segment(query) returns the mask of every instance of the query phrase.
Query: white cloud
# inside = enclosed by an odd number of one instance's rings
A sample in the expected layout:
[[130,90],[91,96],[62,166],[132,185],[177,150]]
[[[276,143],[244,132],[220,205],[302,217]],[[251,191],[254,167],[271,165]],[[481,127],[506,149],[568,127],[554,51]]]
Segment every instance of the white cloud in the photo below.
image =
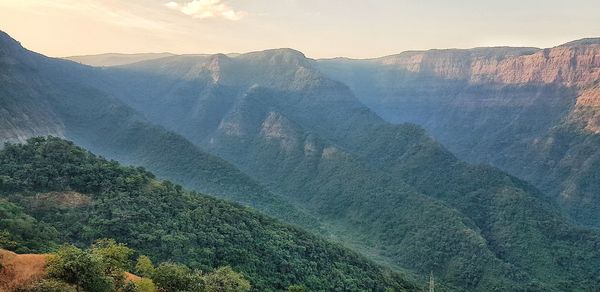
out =
[[174,9],[178,9],[179,5],[177,2],[174,2],[172,1],[165,4],[165,6],[167,6],[169,8]]
[[236,21],[241,19],[248,14],[243,11],[237,11],[235,10],[227,4],[220,0],[195,0],[180,4],[178,2],[172,1],[165,4],[165,6],[171,9],[177,10],[185,14],[199,19],[220,18],[228,20]]

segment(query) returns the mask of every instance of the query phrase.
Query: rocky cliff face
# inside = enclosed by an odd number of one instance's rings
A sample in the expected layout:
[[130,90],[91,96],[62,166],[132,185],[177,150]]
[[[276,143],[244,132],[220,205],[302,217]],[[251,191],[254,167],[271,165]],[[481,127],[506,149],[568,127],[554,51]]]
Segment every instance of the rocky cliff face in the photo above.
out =
[[582,122],[585,130],[589,133],[594,134],[600,134],[600,86],[593,86],[582,91],[577,98],[576,104],[567,120]]
[[487,48],[468,50],[436,50],[420,52],[412,52],[373,60],[374,63],[400,70],[446,79],[459,80],[466,80],[473,84],[491,83],[504,84],[559,84],[567,86],[586,86],[600,78],[600,44],[579,45],[573,44],[560,46],[553,48],[540,50],[531,48]]

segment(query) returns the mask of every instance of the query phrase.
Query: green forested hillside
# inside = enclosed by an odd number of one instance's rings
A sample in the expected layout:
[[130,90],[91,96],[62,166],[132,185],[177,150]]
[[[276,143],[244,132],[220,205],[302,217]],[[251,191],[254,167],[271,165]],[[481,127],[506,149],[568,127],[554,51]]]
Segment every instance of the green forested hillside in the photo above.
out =
[[23,142],[30,137],[50,135],[65,137],[98,154],[128,164],[145,167],[160,177],[167,178],[192,189],[255,207],[270,215],[317,230],[318,226],[317,220],[287,203],[284,199],[272,193],[231,164],[200,149],[179,135],[152,124],[131,108],[103,91],[88,85],[83,80],[96,79],[95,69],[62,60],[48,58],[25,49],[16,41],[0,31],[0,142],[17,141]]
[[69,242],[85,246],[99,238],[109,237],[125,243],[157,261],[177,261],[205,271],[221,266],[229,265],[246,275],[256,291],[280,290],[294,284],[304,285],[311,291],[351,290],[382,290],[389,288],[400,290],[415,288],[399,274],[384,269],[370,262],[361,256],[292,227],[277,222],[246,208],[195,193],[190,193],[167,181],[156,180],[152,174],[140,168],[124,167],[113,161],[107,161],[58,138],[36,138],[23,145],[7,145],[0,153],[0,190],[3,198],[1,227],[9,232],[9,241],[18,241],[23,251],[46,251],[55,244]]
[[319,60],[319,68],[329,76],[346,84],[355,92],[360,100],[388,121],[395,123],[411,122],[426,128],[436,139],[461,159],[471,162],[491,164],[513,175],[530,182],[545,193],[547,200],[560,206],[565,214],[581,225],[596,228],[600,226],[600,186],[595,174],[599,170],[598,133],[600,68],[600,46],[596,37],[574,41],[548,49],[490,48],[435,50],[410,52],[369,60],[337,59]]
[[[596,247],[600,241],[598,233],[577,228],[561,215],[556,206],[544,202],[544,196],[534,187],[491,167],[469,165],[459,160],[416,125],[394,125],[387,123],[359,102],[347,86],[324,77],[309,59],[292,50],[273,50],[229,58],[221,55],[210,57],[181,56],[155,60],[104,72],[112,78],[114,94],[159,123],[181,134],[198,145],[234,163],[243,170],[323,220],[327,229],[348,245],[388,264],[427,275],[431,272],[452,290],[522,290],[553,291],[576,290],[598,286],[596,266],[600,260]],[[217,105],[220,111],[193,111]]]
[[[440,280],[456,289],[489,289],[500,288],[540,290],[567,290],[597,286],[595,265],[600,259],[596,246],[600,241],[599,233],[578,228],[561,216],[558,208],[545,202],[541,193],[531,186],[492,167],[472,166],[460,161],[414,126],[396,126],[381,124],[364,132],[377,134],[364,136],[349,134],[338,140],[337,146],[303,130],[294,122],[279,113],[261,111],[261,103],[252,103],[253,98],[264,102],[267,93],[251,94],[246,97],[244,110],[229,118],[245,125],[248,133],[259,133],[251,140],[253,144],[245,144],[248,140],[225,134],[217,135],[212,145],[225,157],[238,162],[242,169],[254,169],[254,175],[282,193],[288,194],[299,204],[313,210],[329,223],[330,228],[345,242],[394,264],[424,274],[430,269],[437,273]],[[259,134],[265,129],[278,129],[279,139],[265,139]],[[347,128],[358,130],[362,125],[351,124],[370,118],[357,115]],[[338,120],[335,125],[344,127],[345,121]],[[252,117],[263,117],[253,124]],[[244,157],[236,150],[244,148]]]
[[[321,74],[314,62],[295,50],[282,49],[231,56],[174,56],[121,67],[100,70],[44,58],[15,47],[19,55],[11,51],[4,57],[8,78],[2,83],[16,99],[33,100],[30,104],[45,105],[40,112],[52,112],[61,121],[61,134],[105,156],[151,169],[182,184],[247,204],[294,223],[315,229],[320,225],[334,239],[398,270],[407,269],[424,277],[432,273],[444,289],[462,291],[575,291],[598,288],[600,281],[598,274],[600,235],[595,231],[580,229],[561,216],[555,205],[543,202],[544,195],[535,188],[496,169],[463,163],[417,125],[390,125],[362,104],[348,87]],[[155,256],[180,260],[196,267],[212,267],[237,261],[235,268],[252,278],[254,288],[284,278],[287,284],[295,282],[306,269],[317,276],[304,279],[314,287],[333,288],[325,279],[360,288],[355,273],[368,277],[360,283],[388,283],[388,274],[366,264],[357,269],[349,263],[361,258],[350,253],[318,249],[304,239],[311,237],[285,225],[283,234],[260,226],[280,226],[250,211],[199,195],[189,194],[168,183],[159,183],[140,169],[126,168],[127,175],[115,184],[91,184],[91,188],[51,170],[70,171],[70,163],[41,168],[60,177],[58,186],[68,183],[69,189],[54,190],[49,182],[29,182],[26,170],[6,172],[15,188],[8,196],[11,202],[30,210],[29,215],[59,231],[59,237],[84,245],[97,236],[109,236]],[[318,253],[333,253],[346,260],[319,264],[301,260]],[[16,115],[4,124],[16,128],[22,124]],[[204,150],[233,163],[251,177]],[[47,184],[46,189],[36,190],[38,183]],[[35,76],[39,82],[27,80],[28,76]],[[225,255],[215,246],[225,247]],[[255,180],[270,188],[270,193]],[[161,126],[151,126],[148,120]],[[21,149],[36,149],[30,145]]]

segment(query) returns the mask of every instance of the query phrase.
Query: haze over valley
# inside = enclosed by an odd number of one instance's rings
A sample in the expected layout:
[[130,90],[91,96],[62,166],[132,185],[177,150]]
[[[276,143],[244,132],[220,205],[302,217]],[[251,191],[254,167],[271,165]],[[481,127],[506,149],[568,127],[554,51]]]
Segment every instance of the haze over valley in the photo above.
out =
[[[11,34],[0,30],[0,190],[0,290],[13,291],[596,291],[600,289],[600,42],[600,38],[574,39],[545,48],[513,45],[452,49],[411,50],[376,58],[312,58],[293,48],[275,48],[238,53],[213,53],[200,43],[191,54],[168,50],[110,51],[56,58],[31,50]],[[259,6],[239,6],[233,1],[174,1],[141,9],[139,1],[110,4],[45,4],[50,10],[42,17],[55,17],[58,12],[80,18],[91,8],[111,16],[110,26],[147,28],[151,11],[156,25],[196,27],[196,21],[222,28],[245,21],[256,30]],[[25,1],[22,7],[9,1],[0,5],[20,12],[41,5]],[[130,46],[140,46],[139,38],[132,38]],[[13,19],[5,22],[14,32]],[[99,23],[81,22],[94,28]],[[28,27],[22,35],[33,36]]]

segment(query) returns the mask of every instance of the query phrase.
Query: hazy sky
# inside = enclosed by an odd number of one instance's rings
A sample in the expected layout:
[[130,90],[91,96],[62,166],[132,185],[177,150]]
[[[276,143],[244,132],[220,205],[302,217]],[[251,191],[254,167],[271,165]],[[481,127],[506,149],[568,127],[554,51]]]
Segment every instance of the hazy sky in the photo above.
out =
[[339,56],[356,57],[376,57],[413,49],[444,48],[462,48],[499,45],[549,47],[584,37],[600,36],[600,0],[511,0],[495,1],[471,0],[181,0],[0,0],[0,28],[19,40],[25,47],[52,56],[63,56],[112,52],[130,53],[139,52],[209,53],[245,52],[270,48],[289,47],[297,49],[314,58]]

